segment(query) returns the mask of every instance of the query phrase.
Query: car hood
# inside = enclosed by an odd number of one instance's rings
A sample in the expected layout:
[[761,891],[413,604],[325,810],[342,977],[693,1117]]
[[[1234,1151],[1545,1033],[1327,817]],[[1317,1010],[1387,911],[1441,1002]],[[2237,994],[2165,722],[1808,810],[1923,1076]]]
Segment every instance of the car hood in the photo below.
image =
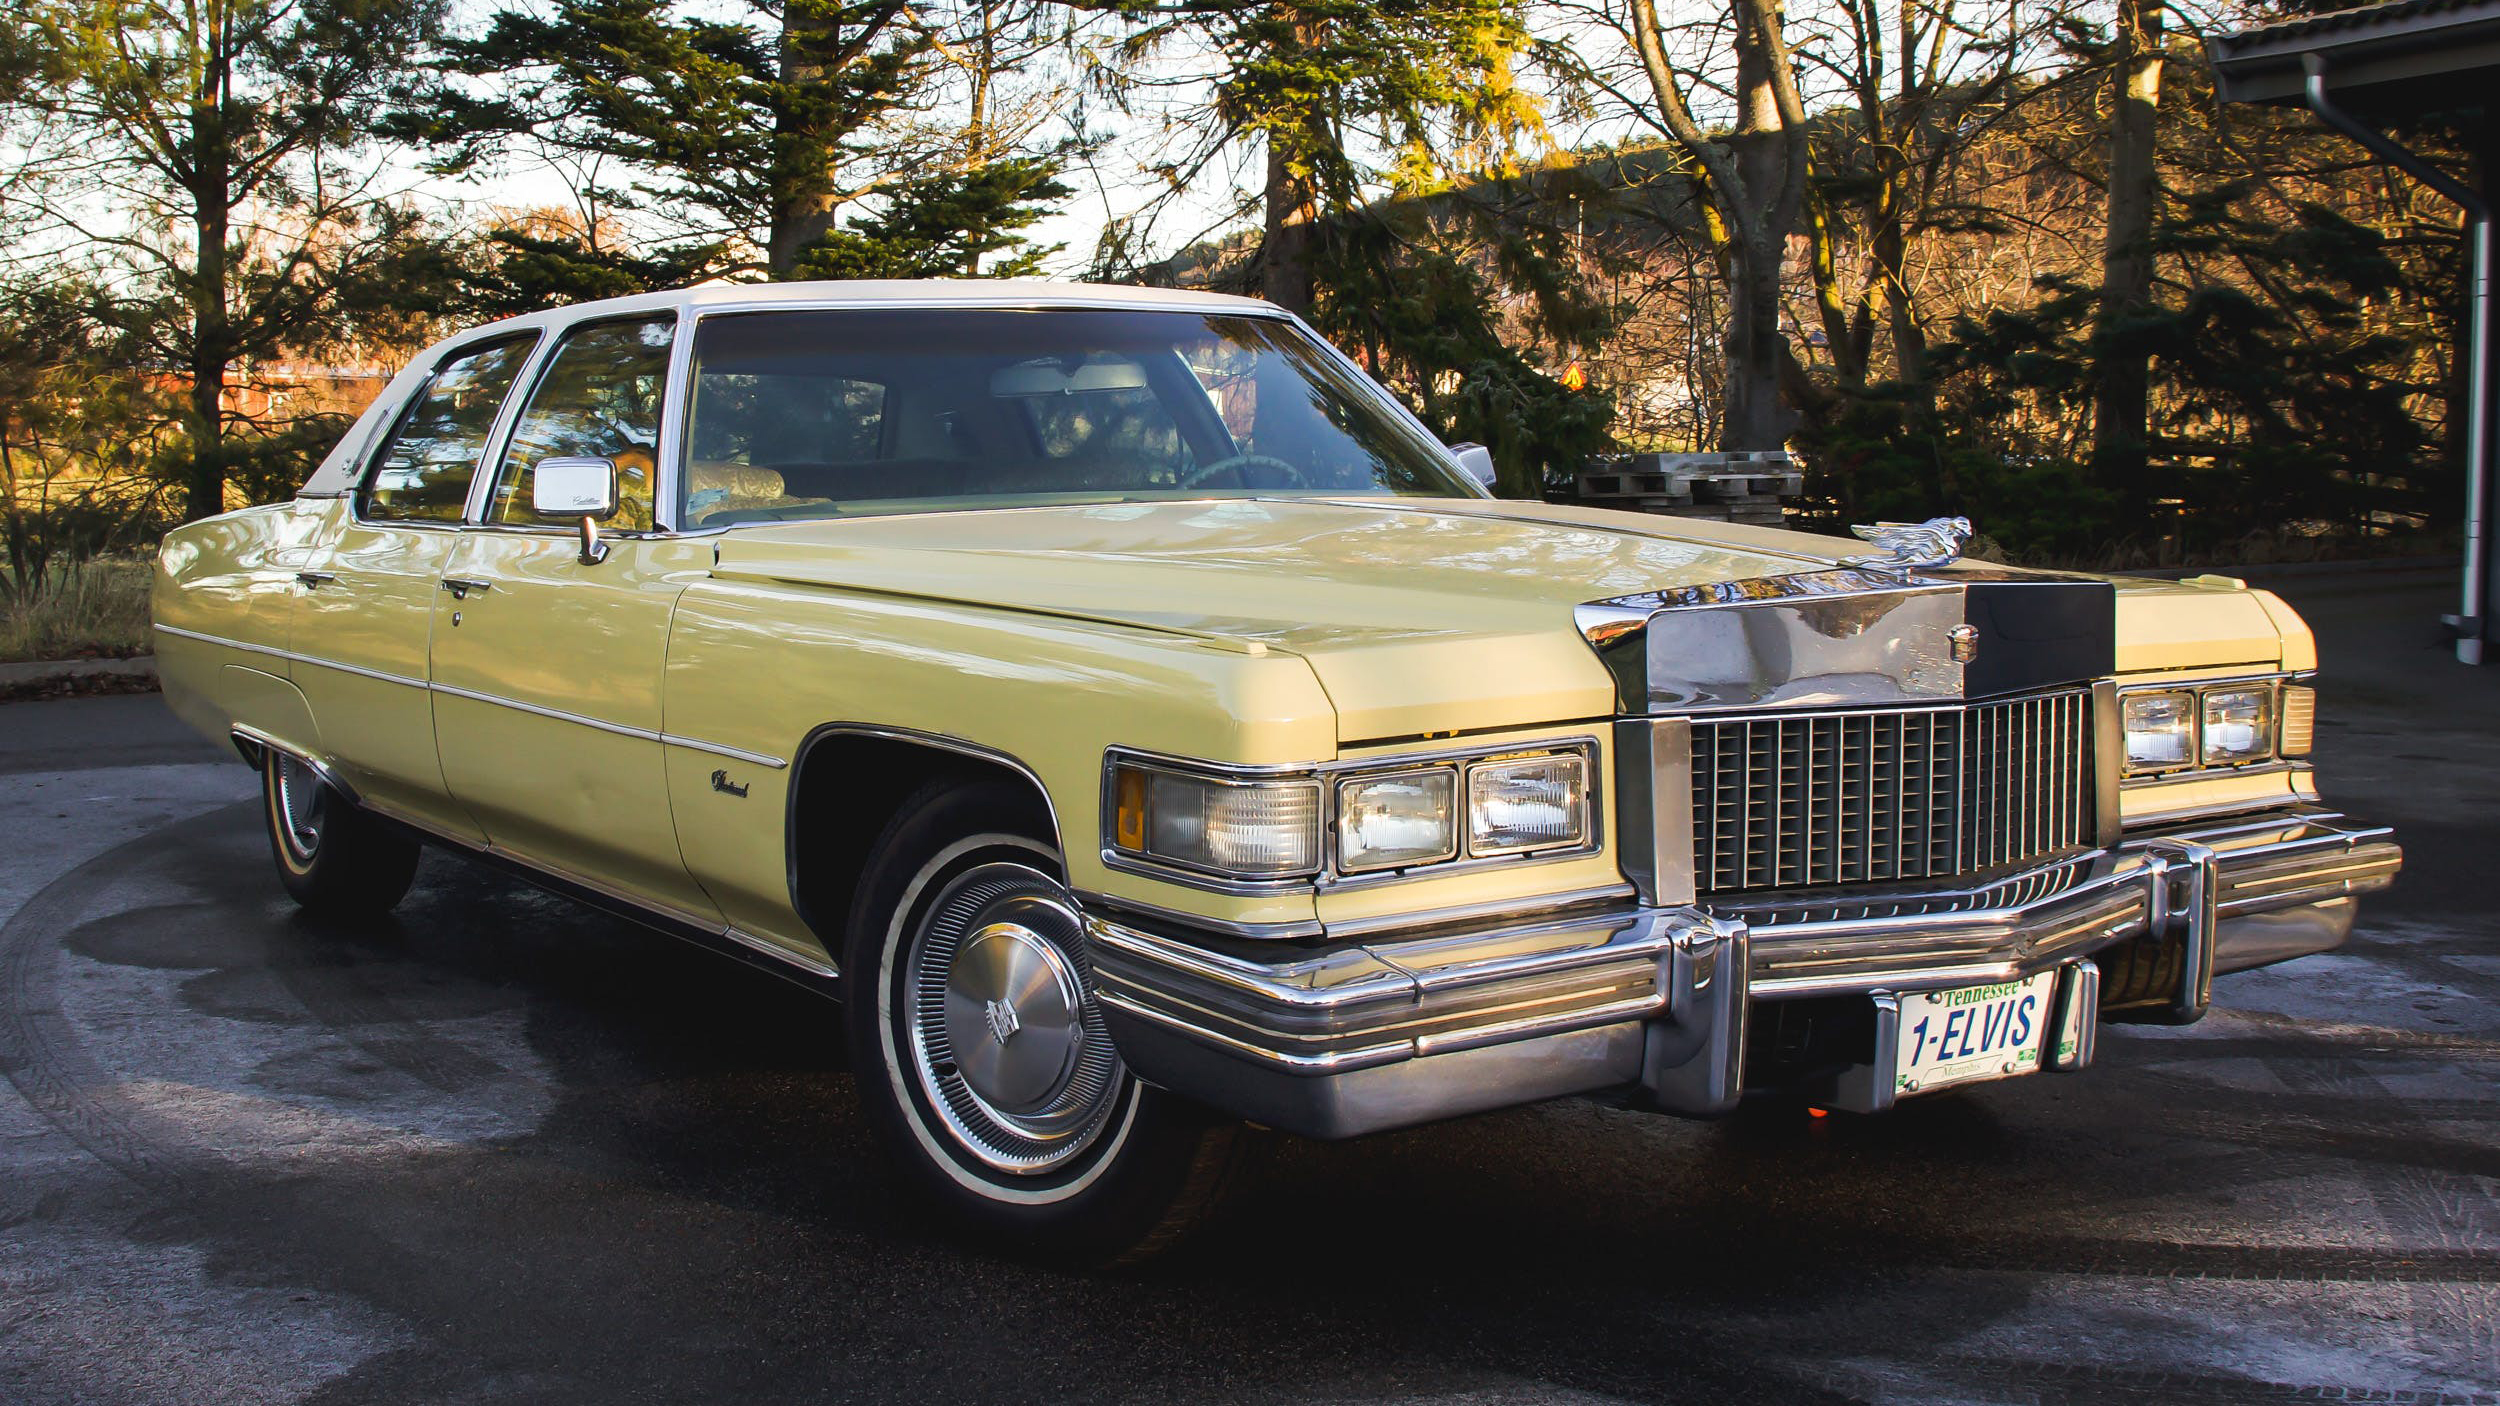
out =
[[1289,652],[1307,659],[1339,713],[1340,736],[1348,742],[1600,717],[1614,711],[1612,678],[1577,633],[1572,607],[1596,599],[1694,584],[1818,571],[1862,545],[1848,540],[1722,523],[1511,501],[1278,499],[1069,505],[833,519],[734,531],[720,539],[716,576],[788,581],[1112,623]]

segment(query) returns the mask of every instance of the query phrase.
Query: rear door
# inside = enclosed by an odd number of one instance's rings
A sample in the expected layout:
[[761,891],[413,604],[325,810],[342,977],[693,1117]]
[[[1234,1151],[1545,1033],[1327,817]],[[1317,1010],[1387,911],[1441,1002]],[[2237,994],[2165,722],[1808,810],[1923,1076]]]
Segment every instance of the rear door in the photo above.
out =
[[[482,521],[468,530],[447,567],[435,603],[432,653],[436,734],[447,784],[498,848],[547,869],[699,922],[718,923],[717,911],[686,872],[671,818],[662,752],[661,676],[672,610],[686,583],[709,569],[711,544],[653,536],[652,494],[675,317],[661,313],[582,323],[566,331],[537,372],[486,494]],[[584,564],[575,523],[538,518],[531,510],[531,475],[539,460],[560,456],[606,457],[619,467],[620,510],[603,528],[605,559]]]
[[331,541],[309,556],[291,633],[295,679],[311,709],[323,750],[365,801],[473,843],[483,832],[449,793],[437,758],[428,660],[440,579],[462,540],[460,526],[475,478],[511,389],[539,336],[531,332],[453,348],[414,395],[366,466]]

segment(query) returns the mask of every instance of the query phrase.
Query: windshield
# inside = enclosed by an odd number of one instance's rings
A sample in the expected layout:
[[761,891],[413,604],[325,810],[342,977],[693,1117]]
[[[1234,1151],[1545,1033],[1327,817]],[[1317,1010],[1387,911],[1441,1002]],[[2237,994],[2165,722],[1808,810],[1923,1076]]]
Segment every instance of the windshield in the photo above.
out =
[[1378,400],[1378,393],[1285,320],[1168,312],[924,310],[749,312],[703,318],[697,328],[682,521],[695,528],[855,514],[1082,501],[1294,495],[1477,496],[1426,437]]

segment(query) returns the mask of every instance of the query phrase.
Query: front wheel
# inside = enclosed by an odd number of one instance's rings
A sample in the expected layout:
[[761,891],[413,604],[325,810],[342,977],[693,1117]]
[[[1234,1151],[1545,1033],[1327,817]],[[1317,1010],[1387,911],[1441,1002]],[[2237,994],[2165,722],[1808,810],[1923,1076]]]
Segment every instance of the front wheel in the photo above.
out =
[[422,853],[417,842],[350,804],[306,761],[270,746],[263,755],[264,807],[273,854],[282,884],[302,907],[329,916],[368,917],[389,911],[410,889]]
[[910,1181],[951,1218],[981,1234],[1056,1258],[1096,1264],[1143,1258],[1179,1239],[1215,1203],[1240,1130],[1136,1078],[1121,1061],[1105,1030],[1084,958],[1081,919],[1061,880],[1061,860],[1027,798],[1005,785],[932,785],[907,802],[873,848],[853,910],[846,954],[849,1042],[864,1103]]

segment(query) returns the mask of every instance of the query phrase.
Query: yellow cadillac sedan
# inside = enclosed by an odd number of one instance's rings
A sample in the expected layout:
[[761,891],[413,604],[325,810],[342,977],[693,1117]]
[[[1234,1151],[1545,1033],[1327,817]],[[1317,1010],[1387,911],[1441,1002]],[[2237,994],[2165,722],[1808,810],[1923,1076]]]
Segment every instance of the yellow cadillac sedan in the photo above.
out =
[[200,521],[167,536],[154,589],[156,650],[171,705],[261,769],[277,879],[308,907],[374,914],[406,893],[423,843],[440,843],[833,994],[864,1104],[907,1176],[951,1214],[998,1240],[1098,1260],[1166,1244],[1208,1205],[1246,1122],[1335,1139],[1569,1094],[1707,1118],[1756,1093],[1864,1113],[1973,1082],[2084,1070],[2101,1020],[2195,1021],[2221,974],[2333,948],[2402,861],[2387,832],[2320,806],[2312,769],[2314,643],[2282,601],[2234,581],[2120,582],[1962,561],[1965,521],[1870,525],[1855,540],[1490,498],[1483,450],[1446,447],[1309,327],[1252,299],[1075,285],[966,282],[715,287],[590,304],[499,322],[441,342],[395,379],[290,502]]

